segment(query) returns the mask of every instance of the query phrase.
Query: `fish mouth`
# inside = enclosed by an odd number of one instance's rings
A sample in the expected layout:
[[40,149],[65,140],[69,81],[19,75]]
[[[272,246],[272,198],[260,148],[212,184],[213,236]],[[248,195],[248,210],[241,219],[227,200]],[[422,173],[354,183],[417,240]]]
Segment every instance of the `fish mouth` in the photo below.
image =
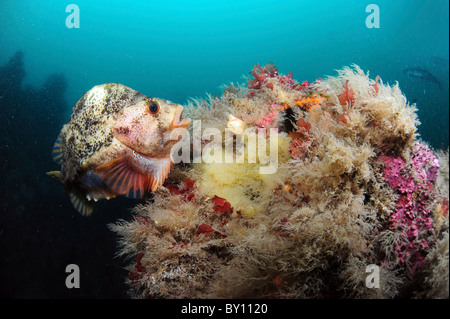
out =
[[183,106],[179,105],[178,105],[174,115],[174,118],[172,122],[172,126],[175,128],[177,128],[181,127],[186,129],[190,126],[191,122],[191,119],[187,118],[182,119],[182,114],[184,109]]

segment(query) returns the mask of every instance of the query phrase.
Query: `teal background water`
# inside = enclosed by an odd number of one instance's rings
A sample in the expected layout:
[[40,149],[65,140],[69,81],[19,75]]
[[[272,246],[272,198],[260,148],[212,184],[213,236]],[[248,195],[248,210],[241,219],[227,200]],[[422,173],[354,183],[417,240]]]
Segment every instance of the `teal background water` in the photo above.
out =
[[[207,93],[221,95],[220,86],[232,82],[242,82],[254,65],[273,61],[280,72],[286,74],[291,71],[299,82],[336,75],[335,70],[354,64],[391,84],[398,81],[402,90],[409,100],[417,104],[420,121],[419,134],[434,148],[449,148],[449,2],[445,0],[407,0],[259,1],[188,1],[40,0],[0,0],[0,62],[2,77],[0,83],[4,89],[0,96],[1,120],[0,127],[0,165],[2,180],[0,184],[0,297],[125,297],[123,282],[125,261],[114,258],[116,237],[104,226],[120,218],[129,218],[129,209],[135,202],[125,199],[101,203],[92,217],[85,220],[74,211],[62,187],[43,173],[56,168],[49,153],[62,124],[70,117],[72,106],[84,93],[95,85],[110,82],[119,82],[148,95],[168,99],[183,104],[191,97],[205,97]],[[65,265],[76,262],[83,271],[82,290],[69,290],[64,287]],[[366,28],[366,6],[373,3],[380,8],[380,29]],[[65,8],[73,2],[80,8],[80,28],[67,28]],[[429,81],[410,77],[403,72],[406,68],[419,68],[427,70],[441,83],[441,87]],[[11,59],[20,49],[24,55]]]
[[[25,52],[26,83],[37,86],[41,85],[49,74],[56,72],[64,74],[68,81],[66,100],[71,107],[91,86],[107,82],[120,82],[146,94],[169,99],[184,104],[188,97],[203,97],[206,93],[219,94],[219,86],[225,83],[242,81],[242,75],[247,74],[256,63],[274,62],[283,74],[292,71],[297,81],[310,80],[335,74],[334,70],[355,63],[374,77],[379,74],[385,82],[398,82],[410,101],[417,101],[420,117],[423,124],[420,130],[424,138],[435,147],[448,146],[448,36],[448,0],[351,1],[347,0],[319,1],[229,1],[134,1],[88,0],[66,1],[57,0],[31,1],[2,0],[0,10],[0,65],[6,62],[15,51],[20,49]],[[401,71],[408,67],[420,67],[428,70],[443,83],[444,90],[440,90],[431,83],[409,78]],[[369,3],[376,3],[380,9],[380,29],[367,29],[365,21],[368,14],[364,11]],[[80,10],[80,29],[67,29],[65,7],[71,3],[77,4]],[[62,110],[68,119],[71,108]]]

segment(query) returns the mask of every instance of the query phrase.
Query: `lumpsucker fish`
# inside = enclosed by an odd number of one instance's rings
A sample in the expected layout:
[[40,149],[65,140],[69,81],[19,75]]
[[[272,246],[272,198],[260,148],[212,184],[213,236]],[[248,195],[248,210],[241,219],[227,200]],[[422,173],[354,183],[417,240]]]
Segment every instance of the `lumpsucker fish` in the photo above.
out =
[[183,106],[162,99],[149,97],[126,86],[116,83],[108,83],[91,88],[74,106],[72,115],[59,134],[52,151],[53,159],[61,166],[61,170],[46,173],[59,180],[65,187],[76,210],[86,216],[93,212],[93,202],[103,199],[109,199],[121,195],[132,198],[142,198],[146,192],[154,192],[163,184],[173,165],[171,154],[176,143],[181,141],[191,122],[188,118],[182,119]]

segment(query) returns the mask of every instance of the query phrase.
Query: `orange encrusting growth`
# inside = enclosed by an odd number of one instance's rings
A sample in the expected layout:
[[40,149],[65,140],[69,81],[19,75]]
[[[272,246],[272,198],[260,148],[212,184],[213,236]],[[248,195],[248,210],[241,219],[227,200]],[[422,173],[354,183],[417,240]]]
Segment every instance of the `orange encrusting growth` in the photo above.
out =
[[318,106],[325,98],[321,96],[314,95],[309,97],[304,97],[296,101],[295,104],[296,105],[308,111],[312,108],[314,108]]

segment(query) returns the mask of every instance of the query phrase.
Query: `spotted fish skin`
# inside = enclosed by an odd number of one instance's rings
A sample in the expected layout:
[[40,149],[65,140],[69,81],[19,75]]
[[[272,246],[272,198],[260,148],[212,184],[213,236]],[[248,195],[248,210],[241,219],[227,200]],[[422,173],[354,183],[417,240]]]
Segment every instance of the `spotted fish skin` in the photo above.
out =
[[[59,180],[65,187],[75,208],[84,215],[92,213],[92,201],[111,198],[120,195],[136,198],[142,197],[146,191],[156,191],[164,182],[172,165],[170,158],[173,146],[182,139],[190,123],[190,119],[181,119],[182,106],[163,99],[149,97],[135,90],[117,83],[108,83],[91,88],[74,106],[72,115],[59,134],[52,151],[53,160],[61,166],[61,172],[48,173]],[[173,139],[169,136],[175,130],[181,130],[178,138]]]
[[147,98],[145,95],[126,86],[115,83],[107,83],[107,84],[96,86],[84,94],[82,98],[74,105],[72,114],[69,120],[63,127],[60,134],[63,141],[63,163],[61,179],[65,182],[72,182],[77,176],[80,166],[87,162],[94,154],[111,145],[113,141],[113,137],[111,131],[119,112],[123,110],[126,106]]

